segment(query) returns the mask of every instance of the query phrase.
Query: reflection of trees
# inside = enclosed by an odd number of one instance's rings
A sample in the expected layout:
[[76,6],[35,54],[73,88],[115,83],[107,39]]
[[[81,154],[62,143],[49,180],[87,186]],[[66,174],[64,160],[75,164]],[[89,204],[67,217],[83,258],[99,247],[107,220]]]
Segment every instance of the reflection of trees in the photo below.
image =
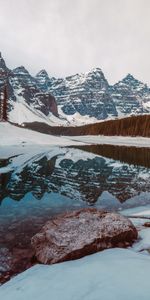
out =
[[10,180],[11,176],[11,173],[2,173],[4,174],[0,174],[0,204],[4,197],[5,198],[8,194],[7,185]]
[[78,146],[74,148],[76,148],[93,153],[100,155],[116,160],[118,160],[125,163],[137,165],[147,167],[145,168],[150,168],[150,148],[143,147],[145,148],[134,147],[107,145],[87,145],[85,146]]
[[[31,192],[37,199],[41,199],[45,192],[56,192],[74,199],[80,199],[92,203],[96,202],[98,198],[104,191],[108,191],[122,202],[137,194],[142,191],[150,191],[150,182],[142,181],[138,178],[138,173],[150,172],[150,169],[146,169],[144,168],[150,164],[149,158],[150,152],[145,149],[130,148],[105,145],[107,146],[85,146],[79,147],[84,150],[106,156],[115,160],[111,160],[98,156],[82,161],[83,151],[81,153],[81,158],[77,161],[63,157],[62,154],[49,159],[46,156],[26,166],[19,174],[15,173],[2,174],[0,178],[0,198],[1,200],[7,196],[19,201],[26,193]],[[121,163],[118,165],[115,164],[116,159],[135,164],[135,166]],[[59,158],[59,164],[55,164]]]

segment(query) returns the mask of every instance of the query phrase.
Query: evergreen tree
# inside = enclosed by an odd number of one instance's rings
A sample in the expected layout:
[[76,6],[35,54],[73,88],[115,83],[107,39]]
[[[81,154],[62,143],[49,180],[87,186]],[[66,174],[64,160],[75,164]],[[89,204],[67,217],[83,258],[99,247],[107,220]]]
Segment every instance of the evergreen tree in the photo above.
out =
[[0,91],[0,122],[2,119],[2,93]]
[[8,107],[8,98],[7,91],[7,87],[5,84],[4,91],[3,104],[2,117],[3,121],[8,121],[8,115],[7,111]]

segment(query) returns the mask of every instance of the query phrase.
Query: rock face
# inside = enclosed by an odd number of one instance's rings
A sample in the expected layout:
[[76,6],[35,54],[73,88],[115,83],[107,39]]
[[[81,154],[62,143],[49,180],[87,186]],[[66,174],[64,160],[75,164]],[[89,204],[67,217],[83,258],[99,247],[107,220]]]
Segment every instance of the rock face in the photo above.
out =
[[47,73],[43,70],[37,74],[36,78],[38,86],[44,91],[50,91],[55,97],[58,105],[61,109],[66,115],[71,115],[78,113],[84,116],[88,115],[97,119],[105,119],[109,117],[113,118],[118,117],[141,114],[146,113],[150,113],[150,88],[145,84],[136,79],[130,74],[129,74],[123,79],[114,85],[109,85],[109,84],[100,68],[95,68],[88,72],[74,75],[64,78],[55,78],[53,77],[49,78]]
[[109,88],[109,90],[111,94],[117,110],[118,114],[119,115],[123,116],[128,115],[136,115],[144,113],[150,112],[150,88],[145,84],[136,79],[130,74],[128,74],[125,78]]
[[[62,111],[67,115],[72,115],[78,113],[83,116],[87,116],[94,117],[98,119],[106,119],[108,116],[117,117],[117,111],[109,90],[109,85],[101,69],[95,68],[88,72],[83,74],[78,74],[61,79],[57,79],[51,78],[51,87],[49,84],[49,91],[55,96],[57,100],[57,104],[61,107]],[[46,88],[46,83],[44,87]]]
[[130,221],[125,217],[115,213],[111,212],[100,211],[96,209],[81,209],[73,212],[58,216],[50,221],[43,227],[41,231],[32,238],[31,243],[38,261],[45,264],[51,264],[80,258],[86,255],[94,253],[108,248],[117,247],[125,247],[132,244],[137,237],[137,231]]
[[51,111],[54,115],[58,115],[57,109],[57,105],[55,99],[50,93],[51,92],[44,92],[37,86],[36,81],[23,66],[17,68],[12,71],[12,75],[10,79],[11,84],[15,93],[17,97],[21,99],[21,98],[24,99],[25,103],[42,112],[42,113],[47,116]]
[[13,276],[29,268],[33,265],[32,259],[33,255],[33,253],[32,249],[29,249],[32,247],[26,249],[16,248],[14,246],[13,251],[11,251],[6,248],[1,248],[0,251],[0,284],[5,282],[11,278]]
[[[0,93],[2,93],[6,84],[7,86],[8,95],[9,101],[9,112],[16,108],[16,104],[19,104],[21,108],[23,106],[22,113],[27,113],[30,117],[30,121],[32,122],[31,112],[38,115],[42,113],[43,118],[51,113],[57,116],[58,114],[56,101],[49,91],[44,91],[38,86],[35,78],[31,76],[27,70],[22,66],[19,67],[13,70],[8,69],[6,65],[4,60],[0,53]],[[16,113],[20,113],[19,106]],[[17,122],[17,115],[16,117],[16,124]],[[15,122],[15,119],[12,120]]]

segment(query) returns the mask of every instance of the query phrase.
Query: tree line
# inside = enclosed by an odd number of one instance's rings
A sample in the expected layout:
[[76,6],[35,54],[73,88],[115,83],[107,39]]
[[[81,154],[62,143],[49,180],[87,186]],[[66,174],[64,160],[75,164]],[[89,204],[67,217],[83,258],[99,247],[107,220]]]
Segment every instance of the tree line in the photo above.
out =
[[150,113],[149,115],[145,115],[133,116],[120,119],[105,121],[97,123],[82,126],[72,127],[74,126],[68,127],[56,126],[52,127],[47,124],[38,122],[26,123],[24,123],[24,127],[25,127],[44,133],[56,135],[67,135],[71,136],[88,135],[96,135],[117,136],[133,136],[150,137]]

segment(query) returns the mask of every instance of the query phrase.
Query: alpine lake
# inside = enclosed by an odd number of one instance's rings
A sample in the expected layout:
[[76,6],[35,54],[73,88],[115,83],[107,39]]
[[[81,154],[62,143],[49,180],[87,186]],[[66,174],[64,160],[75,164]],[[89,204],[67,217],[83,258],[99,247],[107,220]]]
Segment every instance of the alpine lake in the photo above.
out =
[[53,217],[56,214],[84,207],[94,207],[106,210],[120,211],[130,208],[150,205],[150,148],[141,148],[121,146],[103,145],[85,145],[87,146],[65,147],[50,147],[45,151],[44,147],[38,151],[27,151],[26,147],[22,146],[21,153],[5,158],[0,156],[0,260],[2,264],[0,268],[1,283],[4,279],[26,268],[21,261],[22,266],[18,267],[11,273],[8,267],[8,257],[12,255],[20,255],[19,253],[24,253],[30,249],[30,241],[32,236],[39,231],[46,221]]

